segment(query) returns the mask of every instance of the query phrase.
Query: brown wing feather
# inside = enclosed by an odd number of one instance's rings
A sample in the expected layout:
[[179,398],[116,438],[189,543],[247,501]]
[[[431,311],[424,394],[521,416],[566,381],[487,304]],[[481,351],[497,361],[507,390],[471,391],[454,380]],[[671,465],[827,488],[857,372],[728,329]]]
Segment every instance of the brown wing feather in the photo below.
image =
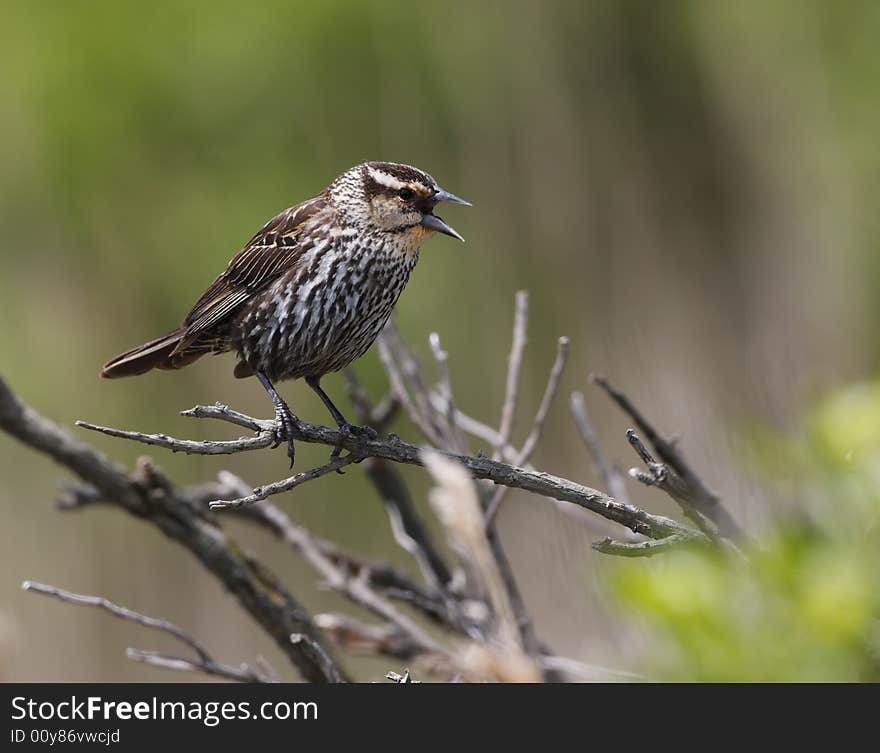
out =
[[302,246],[298,241],[297,235],[303,224],[326,206],[326,199],[321,195],[286,210],[266,223],[230,262],[227,268],[201,296],[184,321],[185,332],[171,358],[179,358],[188,350],[199,345],[199,339],[214,340],[222,336],[222,326],[237,309],[255,293],[295,266],[302,253]]

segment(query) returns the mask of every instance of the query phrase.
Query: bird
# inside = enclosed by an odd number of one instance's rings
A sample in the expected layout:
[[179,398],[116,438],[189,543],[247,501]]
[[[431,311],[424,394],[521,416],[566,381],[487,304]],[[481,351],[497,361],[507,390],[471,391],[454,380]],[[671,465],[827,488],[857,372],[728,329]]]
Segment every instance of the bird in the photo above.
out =
[[208,354],[236,352],[235,378],[255,376],[271,398],[276,418],[275,447],[285,440],[291,468],[295,457],[294,437],[300,422],[276,389],[276,382],[303,378],[324,404],[340,430],[340,441],[332,455],[338,458],[345,437],[376,438],[374,429],[350,424],[321,387],[321,378],[348,366],[367,351],[384,328],[417,263],[421,244],[436,232],[463,241],[463,237],[433,211],[441,201],[470,206],[468,202],[442,189],[431,175],[412,166],[391,162],[364,162],[343,172],[321,193],[281,212],[258,230],[196,302],[177,329],[112,358],[101,368],[101,376],[110,379],[138,375],[154,370],[177,370]]

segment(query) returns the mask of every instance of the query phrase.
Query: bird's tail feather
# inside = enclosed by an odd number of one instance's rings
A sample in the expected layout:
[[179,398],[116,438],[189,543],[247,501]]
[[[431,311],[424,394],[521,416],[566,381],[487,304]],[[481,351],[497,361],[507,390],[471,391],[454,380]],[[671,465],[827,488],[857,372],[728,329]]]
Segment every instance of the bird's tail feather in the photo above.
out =
[[185,366],[204,354],[203,349],[190,353],[186,351],[174,353],[180,347],[186,331],[183,327],[168,334],[134,348],[112,359],[102,367],[101,376],[105,378],[118,378],[143,374],[155,368],[162,369],[176,369]]

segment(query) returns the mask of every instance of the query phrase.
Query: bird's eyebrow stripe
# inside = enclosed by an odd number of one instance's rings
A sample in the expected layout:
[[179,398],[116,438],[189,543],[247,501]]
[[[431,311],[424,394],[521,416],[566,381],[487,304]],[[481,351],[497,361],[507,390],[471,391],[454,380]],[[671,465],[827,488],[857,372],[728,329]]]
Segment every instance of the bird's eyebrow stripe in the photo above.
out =
[[368,169],[368,173],[373,182],[384,187],[396,190],[407,187],[410,187],[409,184],[394,177],[382,171],[369,167]]

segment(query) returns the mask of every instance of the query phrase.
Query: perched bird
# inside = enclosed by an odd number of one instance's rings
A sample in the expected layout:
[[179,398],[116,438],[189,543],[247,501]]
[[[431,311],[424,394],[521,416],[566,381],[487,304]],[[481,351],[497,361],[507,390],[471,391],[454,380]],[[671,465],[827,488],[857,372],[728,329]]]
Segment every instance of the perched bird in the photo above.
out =
[[294,458],[293,436],[298,421],[272,383],[302,377],[324,402],[343,434],[376,436],[372,428],[351,426],[320,386],[322,376],[342,369],[365,353],[383,329],[418,260],[420,244],[434,232],[465,240],[433,211],[438,202],[469,203],[441,189],[429,174],[408,165],[384,162],[367,162],[347,170],[315,197],[283,211],[260,229],[198,300],[178,329],[115,357],[102,367],[101,376],[115,378],[142,374],[153,369],[180,369],[206,354],[236,351],[239,360],[233,372],[237,378],[255,375],[272,399],[277,421],[276,444],[286,440],[292,467]]

